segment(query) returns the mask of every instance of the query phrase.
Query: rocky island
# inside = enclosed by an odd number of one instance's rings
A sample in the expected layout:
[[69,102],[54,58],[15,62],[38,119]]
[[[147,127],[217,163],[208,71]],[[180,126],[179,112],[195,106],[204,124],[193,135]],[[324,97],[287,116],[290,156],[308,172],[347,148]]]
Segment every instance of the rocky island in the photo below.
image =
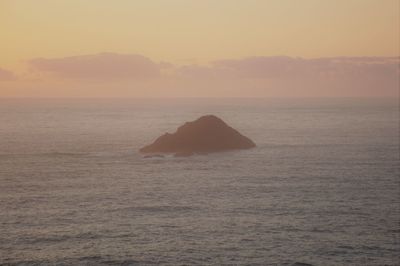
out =
[[189,156],[193,154],[203,154],[231,150],[252,148],[256,146],[254,142],[231,127],[226,124],[223,120],[213,115],[207,115],[201,117],[194,121],[186,123],[178,128],[174,134],[166,133],[155,140],[152,144],[145,146],[140,149],[141,153],[151,154],[164,153],[173,153],[177,156]]

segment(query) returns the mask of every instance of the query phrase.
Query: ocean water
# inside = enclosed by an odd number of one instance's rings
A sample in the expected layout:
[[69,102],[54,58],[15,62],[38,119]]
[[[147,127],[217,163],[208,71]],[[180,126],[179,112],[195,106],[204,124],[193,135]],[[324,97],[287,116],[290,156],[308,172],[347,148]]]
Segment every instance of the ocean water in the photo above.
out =
[[[0,264],[11,265],[294,265],[304,263],[315,265],[400,265],[399,105],[394,99],[123,99],[0,99]],[[178,126],[206,114],[215,114],[255,142],[258,148],[181,158],[171,157],[144,159],[137,150],[165,132],[174,132]]]

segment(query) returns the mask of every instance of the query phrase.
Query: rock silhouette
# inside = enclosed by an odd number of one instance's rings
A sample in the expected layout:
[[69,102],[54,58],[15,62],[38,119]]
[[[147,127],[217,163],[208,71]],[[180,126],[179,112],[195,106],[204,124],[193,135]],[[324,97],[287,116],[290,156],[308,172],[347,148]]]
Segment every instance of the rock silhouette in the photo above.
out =
[[236,130],[229,126],[221,119],[213,115],[205,115],[194,121],[186,123],[178,128],[174,134],[167,133],[156,139],[153,143],[140,149],[140,152],[145,153],[175,153],[176,157],[189,156],[196,153],[201,154],[239,149],[248,149],[256,146],[254,142],[248,138],[242,135]]

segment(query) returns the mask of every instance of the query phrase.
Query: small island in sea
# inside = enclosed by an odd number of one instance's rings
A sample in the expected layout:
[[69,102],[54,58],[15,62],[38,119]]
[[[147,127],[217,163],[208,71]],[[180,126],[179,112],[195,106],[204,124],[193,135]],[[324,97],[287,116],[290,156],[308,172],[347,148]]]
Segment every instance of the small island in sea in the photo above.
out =
[[253,141],[228,125],[221,119],[214,115],[205,115],[192,122],[187,122],[178,128],[174,134],[166,133],[155,140],[152,144],[145,146],[140,149],[140,153],[148,154],[144,157],[160,156],[158,153],[172,153],[176,156],[189,156],[195,154],[205,154],[214,152],[218,152],[230,150],[247,149],[255,147],[256,145]]

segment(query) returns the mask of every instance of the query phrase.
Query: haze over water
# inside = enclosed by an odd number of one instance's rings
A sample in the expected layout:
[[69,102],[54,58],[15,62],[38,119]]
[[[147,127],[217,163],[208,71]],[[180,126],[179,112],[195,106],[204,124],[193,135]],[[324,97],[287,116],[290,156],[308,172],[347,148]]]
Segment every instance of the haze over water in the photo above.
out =
[[[121,0],[117,1],[45,0],[0,0],[0,265],[141,265],[285,265],[289,266],[362,265],[400,265],[400,145],[399,141],[400,33],[400,0],[251,0],[243,1],[221,0]],[[161,151],[175,153],[164,156],[144,153]]]
[[[399,114],[397,101],[392,99],[343,99],[336,99],[57,99],[0,99],[0,264],[89,265],[150,265],[154,264],[177,265],[290,265],[299,262],[315,265],[398,265],[400,227],[399,196]],[[176,128],[205,114],[214,114],[258,144],[255,149],[178,158],[173,157],[144,159],[137,150],[165,132],[174,132]]]

